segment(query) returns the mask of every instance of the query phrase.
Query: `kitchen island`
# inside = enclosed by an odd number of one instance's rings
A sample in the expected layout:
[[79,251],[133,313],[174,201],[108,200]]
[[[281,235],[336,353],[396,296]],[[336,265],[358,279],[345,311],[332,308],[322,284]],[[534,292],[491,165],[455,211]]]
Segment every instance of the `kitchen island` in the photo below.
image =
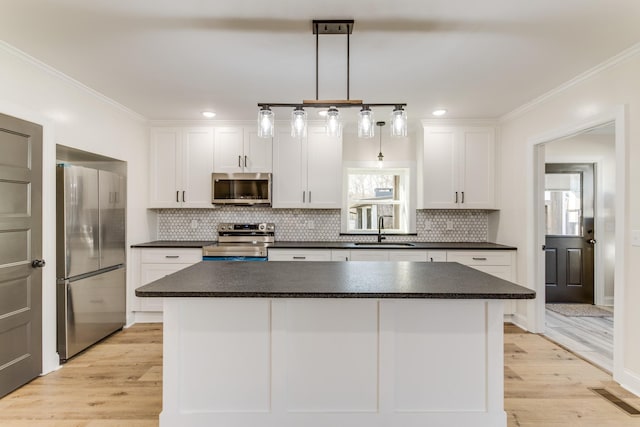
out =
[[503,300],[535,298],[533,291],[456,263],[382,262],[251,263],[247,262],[202,262],[137,289],[138,297],[164,297],[163,411],[160,416],[160,426],[263,426],[268,427],[319,426],[445,426],[506,427],[503,405]]

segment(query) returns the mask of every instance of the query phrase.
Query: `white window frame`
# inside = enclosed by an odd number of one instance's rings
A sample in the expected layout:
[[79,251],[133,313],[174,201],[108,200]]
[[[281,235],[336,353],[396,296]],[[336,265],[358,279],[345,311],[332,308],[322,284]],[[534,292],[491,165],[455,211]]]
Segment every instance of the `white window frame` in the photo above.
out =
[[[408,227],[407,234],[416,234],[416,202],[417,198],[416,171],[416,162],[406,161],[385,161],[383,170],[388,170],[409,169],[408,187],[407,191],[408,195],[407,209],[408,215]],[[378,169],[377,161],[349,161],[343,163],[343,186],[341,220],[341,233],[350,234],[374,235],[378,232],[371,230],[355,231],[350,231],[348,228],[349,215],[348,184],[348,178],[349,174],[352,169]]]

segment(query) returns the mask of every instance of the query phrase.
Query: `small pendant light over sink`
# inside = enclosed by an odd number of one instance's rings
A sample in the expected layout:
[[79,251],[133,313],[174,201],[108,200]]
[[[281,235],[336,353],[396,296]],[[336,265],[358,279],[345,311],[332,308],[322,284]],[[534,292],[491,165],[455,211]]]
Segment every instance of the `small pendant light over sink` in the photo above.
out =
[[379,137],[380,142],[379,146],[378,163],[378,165],[377,163],[378,168],[383,168],[384,164],[383,162],[384,158],[381,148],[382,140],[382,128],[386,123],[383,121],[379,121],[375,123],[379,128],[380,126]]

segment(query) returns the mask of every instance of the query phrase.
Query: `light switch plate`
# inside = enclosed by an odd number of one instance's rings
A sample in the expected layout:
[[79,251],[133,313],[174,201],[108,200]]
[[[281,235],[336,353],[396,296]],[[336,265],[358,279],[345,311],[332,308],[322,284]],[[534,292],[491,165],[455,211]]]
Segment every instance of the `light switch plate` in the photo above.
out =
[[640,230],[632,230],[631,235],[631,245],[633,246],[640,247]]

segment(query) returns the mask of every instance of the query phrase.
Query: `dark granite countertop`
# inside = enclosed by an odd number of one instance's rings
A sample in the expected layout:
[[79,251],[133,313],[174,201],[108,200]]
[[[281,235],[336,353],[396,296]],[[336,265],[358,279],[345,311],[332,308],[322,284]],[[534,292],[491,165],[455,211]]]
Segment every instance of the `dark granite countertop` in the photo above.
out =
[[155,241],[137,244],[131,245],[132,248],[200,248],[216,243],[215,241],[186,241],[164,240]]
[[[338,241],[277,241],[269,248],[286,249],[417,249],[440,250],[516,250],[516,247],[487,242],[410,242],[413,246],[396,245],[399,243],[408,243],[406,242],[400,242],[386,241],[381,245],[377,246],[361,245],[368,242],[359,242],[362,244],[355,244],[354,242]],[[218,243],[214,241],[182,241],[161,240],[137,244],[130,246],[133,248],[198,248]],[[371,243],[375,243],[372,238]]]
[[[386,241],[378,245],[373,239],[369,242],[360,241],[359,243],[336,241],[331,242],[325,241],[277,241],[268,248],[287,249],[417,249],[440,250],[517,250],[517,247],[508,246],[494,243],[484,242],[402,242]],[[410,243],[412,246],[405,246],[406,243]]]
[[204,261],[136,289],[136,295],[140,297],[250,297],[281,298],[413,298],[436,299],[535,299],[535,292],[526,288],[457,263],[393,262],[247,262]]

